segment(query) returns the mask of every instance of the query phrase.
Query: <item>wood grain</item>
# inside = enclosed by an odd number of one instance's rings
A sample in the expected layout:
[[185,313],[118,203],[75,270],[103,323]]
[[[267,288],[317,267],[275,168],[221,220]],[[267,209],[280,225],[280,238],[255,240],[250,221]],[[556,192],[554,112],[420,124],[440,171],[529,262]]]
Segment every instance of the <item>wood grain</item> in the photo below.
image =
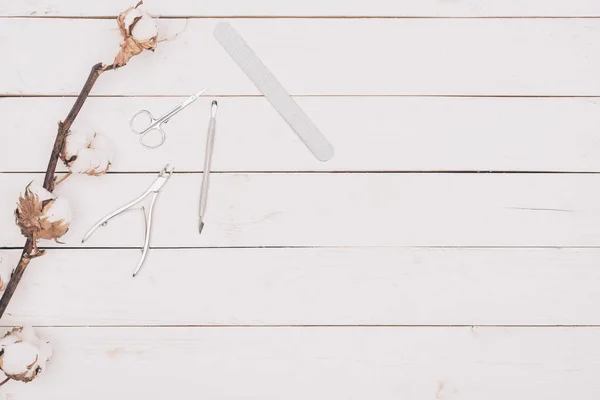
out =
[[[352,1],[328,1],[308,0],[297,2],[270,0],[255,0],[251,2],[244,0],[224,0],[212,2],[200,2],[192,0],[172,0],[167,2],[152,0],[145,2],[145,8],[156,15],[167,16],[344,16],[376,16],[399,17],[407,16],[462,17],[516,16],[521,17],[544,16],[561,17],[600,16],[600,6],[595,0],[511,0],[507,1],[481,0],[451,1],[421,0],[417,1],[403,0],[373,0],[368,2]],[[130,0],[109,0],[89,2],[74,2],[70,0],[21,0],[16,2],[7,2],[0,4],[0,16],[27,16],[32,17],[65,16],[87,17],[94,16],[114,16],[133,4]]]
[[[600,319],[595,306],[600,300],[600,271],[597,267],[600,249],[461,249],[349,248],[342,249],[153,249],[140,275],[133,279],[130,274],[140,254],[138,250],[52,250],[30,266],[2,321],[5,326],[26,324],[67,326],[228,325],[542,325],[600,325]],[[0,250],[0,268],[8,272],[14,266],[19,255],[17,250]]]
[[[211,179],[205,230],[201,236],[197,234],[197,212],[201,175],[197,174],[180,174],[173,176],[163,188],[157,202],[152,245],[161,247],[300,246],[596,246],[600,241],[600,176],[587,174],[224,174],[215,174]],[[84,176],[71,177],[55,191],[71,200],[76,219],[64,239],[69,246],[77,246],[86,231],[101,217],[139,195],[156,179],[156,174],[119,174],[95,178]],[[143,220],[140,210],[117,217],[85,243],[87,247],[141,246],[143,238]],[[12,210],[18,195],[28,183],[40,175],[34,174],[0,174],[0,183],[4,194],[0,199],[0,209]],[[0,246],[21,246],[23,239],[14,225],[12,213],[0,214]],[[155,171],[165,166],[162,161]]]
[[[600,19],[339,19],[335,20],[305,19],[240,19],[231,22],[287,90],[294,95],[411,95],[600,96],[600,82],[597,78],[600,62]],[[100,59],[110,63],[119,48],[120,36],[115,21],[109,20],[23,19],[3,19],[0,24],[0,41],[3,45],[3,56],[12,61],[4,66],[0,81],[0,93],[11,95],[73,95],[77,93],[89,67]],[[160,44],[155,53],[147,52],[132,60],[134,67],[117,71],[108,79],[103,79],[94,90],[94,95],[188,95],[208,86],[208,95],[255,95],[259,92],[211,35],[216,19],[186,20],[182,19],[170,20],[161,20],[162,36],[177,38]],[[39,46],[40,32],[44,32],[44,46]],[[65,63],[47,63],[51,59],[63,59]]]
[[[335,146],[336,156],[328,163],[317,162],[286,124],[264,98],[228,98],[219,98],[218,124],[213,165],[214,171],[534,171],[600,172],[600,108],[598,100],[593,98],[449,98],[395,97],[297,97],[299,104]],[[116,154],[112,172],[155,171],[158,160],[172,159],[180,171],[202,172],[206,134],[211,98],[201,99],[171,120],[164,128],[167,132],[167,142],[153,152],[143,148],[128,127],[130,117],[143,107],[158,115],[172,108],[183,98],[111,98],[89,98],[72,129],[90,129],[109,136]],[[0,101],[0,119],[4,124],[0,134],[0,172],[44,172],[47,148],[51,148],[57,116],[64,114],[72,102],[71,98],[6,98]],[[35,119],[25,110],[35,112]],[[25,148],[29,157],[22,157]]]
[[[491,400],[544,398],[550,400],[561,400],[574,396],[579,399],[596,399],[600,394],[600,384],[597,380],[600,332],[598,328],[577,329],[567,328],[544,329],[532,328],[467,328],[151,328],[50,328],[41,330],[41,334],[55,343],[56,355],[44,373],[32,384],[10,384],[2,390],[20,400],[48,399],[79,400],[84,387],[87,400],[129,399],[133,396],[149,399],[184,398],[192,393],[199,398],[222,399],[285,399],[297,400],[311,398],[352,399],[376,398],[383,400],[414,397],[418,398],[478,400],[484,398]],[[104,383],[98,384],[100,375]]]

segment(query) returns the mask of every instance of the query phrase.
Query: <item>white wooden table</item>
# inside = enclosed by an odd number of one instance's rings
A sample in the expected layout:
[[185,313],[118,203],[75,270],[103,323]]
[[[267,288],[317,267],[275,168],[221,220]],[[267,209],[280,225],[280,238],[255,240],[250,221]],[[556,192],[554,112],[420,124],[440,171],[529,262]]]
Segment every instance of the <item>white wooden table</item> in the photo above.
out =
[[[146,1],[146,9],[160,16],[160,28],[175,38],[132,60],[126,68],[102,76],[74,126],[93,129],[110,137],[118,150],[112,174],[97,178],[71,177],[57,191],[71,200],[76,217],[64,245],[44,242],[49,254],[31,263],[0,325],[32,324],[54,344],[55,354],[45,372],[32,384],[9,383],[1,388],[2,400],[207,399],[328,399],[597,400],[600,393],[600,2],[596,0],[372,0],[368,1],[192,0]],[[111,62],[120,41],[114,16],[132,4],[128,1],[23,0],[0,2],[0,172],[0,267],[15,266],[23,241],[11,215],[19,192],[44,172],[59,120],[65,116],[94,62]],[[332,162],[318,163],[212,37],[213,26],[225,18],[231,22],[336,147]],[[81,235],[99,217],[144,190],[167,161],[178,169],[158,199],[151,255],[138,278],[130,278],[143,239],[141,214],[132,213],[113,222],[82,247]],[[210,94],[169,122],[167,144],[154,152],[142,148],[128,130],[127,119],[141,107],[158,112],[205,86]],[[208,215],[202,237],[195,230],[209,102],[216,96],[220,103]]]

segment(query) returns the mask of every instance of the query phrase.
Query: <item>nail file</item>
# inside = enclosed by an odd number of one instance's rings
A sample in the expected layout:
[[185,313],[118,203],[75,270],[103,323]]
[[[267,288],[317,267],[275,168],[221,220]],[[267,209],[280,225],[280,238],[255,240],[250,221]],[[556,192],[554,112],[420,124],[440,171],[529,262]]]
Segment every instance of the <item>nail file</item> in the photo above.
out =
[[328,161],[333,157],[334,151],[333,147],[310,119],[290,96],[234,28],[229,23],[221,22],[214,28],[214,35],[217,40],[262,93],[271,104],[290,126],[313,154],[320,161]]

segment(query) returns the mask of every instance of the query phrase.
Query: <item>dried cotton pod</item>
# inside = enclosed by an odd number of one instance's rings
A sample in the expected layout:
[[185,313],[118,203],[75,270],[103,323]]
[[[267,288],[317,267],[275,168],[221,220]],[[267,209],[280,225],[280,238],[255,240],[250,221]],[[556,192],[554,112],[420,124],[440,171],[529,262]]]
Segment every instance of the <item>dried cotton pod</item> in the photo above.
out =
[[158,41],[158,28],[153,18],[143,11],[137,8],[144,3],[141,0],[137,5],[124,11],[118,16],[117,21],[123,40],[120,46],[120,50],[115,58],[113,65],[115,67],[123,67],[134,56],[138,55],[144,50],[149,50],[154,51]]
[[67,136],[65,144],[61,153],[61,157],[72,173],[76,173],[97,176],[104,174],[109,170],[112,162],[112,149],[107,138],[102,135],[93,132],[87,133],[71,130]]
[[17,327],[8,332],[0,341],[0,368],[6,376],[14,380],[29,382],[38,376],[43,370],[52,353],[52,349],[49,343],[39,339],[31,327]]
[[[42,187],[30,184],[25,188],[25,194],[20,196],[15,214],[16,222],[24,236],[33,240],[35,246],[37,239],[57,240],[68,231],[71,220],[71,211],[68,200],[63,197],[57,197]],[[36,250],[32,255],[37,254]]]

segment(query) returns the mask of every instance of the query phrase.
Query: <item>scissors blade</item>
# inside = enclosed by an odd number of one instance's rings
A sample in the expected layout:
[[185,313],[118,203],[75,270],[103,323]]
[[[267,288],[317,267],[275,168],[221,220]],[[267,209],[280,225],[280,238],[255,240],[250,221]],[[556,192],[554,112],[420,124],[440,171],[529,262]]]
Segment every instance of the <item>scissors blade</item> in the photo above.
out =
[[181,106],[183,107],[181,108],[185,107],[190,104],[196,100],[205,92],[206,92],[207,88],[204,89],[194,94],[182,102]]

